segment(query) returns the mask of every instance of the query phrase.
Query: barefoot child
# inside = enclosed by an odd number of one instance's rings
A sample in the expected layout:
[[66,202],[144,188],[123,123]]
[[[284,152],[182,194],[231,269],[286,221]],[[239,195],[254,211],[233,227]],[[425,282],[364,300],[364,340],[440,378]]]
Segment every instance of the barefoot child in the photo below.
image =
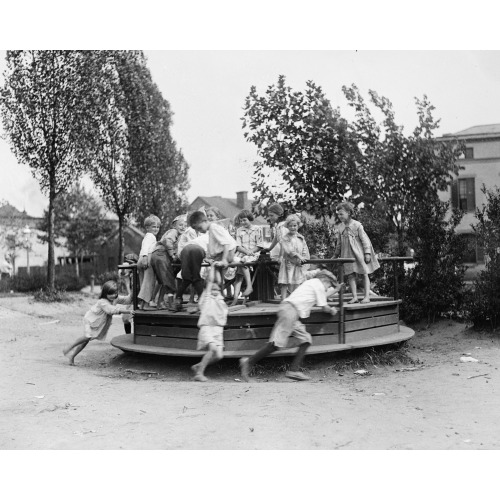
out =
[[200,317],[198,323],[199,329],[197,350],[207,349],[207,351],[204,355],[199,363],[192,366],[195,381],[203,382],[208,380],[204,373],[207,366],[223,358],[223,329],[227,321],[228,307],[221,292],[220,285],[214,281],[216,275],[214,265],[211,265],[206,288],[199,299]]
[[92,340],[104,340],[111,324],[113,314],[134,314],[128,307],[132,301],[132,295],[126,296],[118,296],[118,284],[114,281],[107,281],[102,287],[100,297],[96,304],[86,313],[83,319],[85,333],[83,337],[79,337],[72,345],[63,350],[63,354],[69,358],[69,364],[74,366],[74,359],[87,345]]
[[[257,260],[259,255],[259,251],[262,246],[262,232],[260,227],[252,224],[254,218],[252,213],[248,210],[243,210],[237,216],[239,226],[236,232],[236,243],[237,243],[235,260],[238,259],[241,263],[253,262]],[[249,267],[239,267],[235,273],[234,296],[233,301],[231,305],[236,305],[240,291],[243,278],[247,286],[242,295],[247,298],[253,291]]]
[[285,224],[288,231],[281,239],[282,255],[282,259],[279,272],[278,281],[281,288],[281,300],[286,299],[289,288],[293,292],[299,285],[305,281],[305,271],[302,264],[310,258],[308,247],[303,235],[299,234],[298,231],[300,224],[300,218],[296,215],[289,215],[286,220]]
[[344,271],[348,278],[353,297],[349,303],[358,303],[356,280],[356,273],[363,276],[365,293],[361,303],[370,303],[370,282],[369,275],[380,267],[370,240],[363,228],[362,224],[352,218],[354,211],[354,204],[347,202],[337,204],[336,213],[340,221],[337,232],[337,244],[334,258],[338,258],[340,253],[340,258],[354,258],[356,262],[344,264]]
[[312,343],[312,338],[299,318],[309,318],[312,307],[316,305],[322,307],[322,311],[333,315],[337,314],[337,309],[327,305],[327,291],[329,296],[330,288],[335,285],[337,280],[331,272],[322,270],[317,276],[304,282],[287,298],[280,305],[277,313],[278,317],[270,336],[269,342],[249,358],[245,357],[240,359],[241,376],[245,381],[249,381],[249,374],[256,363],[276,350],[291,347],[290,341],[294,341],[299,347],[290,367],[285,376],[292,379],[301,381],[310,379],[300,371],[301,362],[307,350]]

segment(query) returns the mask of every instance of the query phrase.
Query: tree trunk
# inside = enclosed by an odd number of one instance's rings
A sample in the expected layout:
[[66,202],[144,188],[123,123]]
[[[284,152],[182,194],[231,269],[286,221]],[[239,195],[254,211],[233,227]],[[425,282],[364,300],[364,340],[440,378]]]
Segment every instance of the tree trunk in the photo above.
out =
[[120,215],[119,218],[119,245],[118,260],[118,264],[120,264],[125,261],[124,260],[124,217]]
[[48,252],[47,275],[47,285],[50,290],[55,290],[55,239],[54,230],[55,218],[54,203],[56,195],[55,188],[55,175],[51,175],[50,178],[49,206],[48,215]]
[[78,255],[75,255],[75,267],[76,275],[79,279],[80,273],[79,264]]

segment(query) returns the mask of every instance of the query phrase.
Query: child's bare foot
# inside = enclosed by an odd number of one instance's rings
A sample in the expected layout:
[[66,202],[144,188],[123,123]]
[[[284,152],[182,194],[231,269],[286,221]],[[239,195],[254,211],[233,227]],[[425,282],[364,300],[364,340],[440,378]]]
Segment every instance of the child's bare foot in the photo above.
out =
[[349,301],[346,303],[351,304],[357,303],[359,302],[357,298],[354,298]]
[[70,345],[69,347],[63,349],[62,352],[64,356],[68,356],[67,355],[71,349]]
[[370,299],[366,297],[362,300],[361,301],[362,304],[370,303]]
[[195,376],[199,373],[200,365],[199,363],[191,366],[191,370],[192,370]]
[[194,381],[203,382],[209,381],[208,380],[208,378],[202,374],[200,373],[198,373],[198,374],[194,376]]
[[250,285],[249,287],[247,287],[245,291],[241,294],[245,297],[249,296],[253,291],[253,289]]

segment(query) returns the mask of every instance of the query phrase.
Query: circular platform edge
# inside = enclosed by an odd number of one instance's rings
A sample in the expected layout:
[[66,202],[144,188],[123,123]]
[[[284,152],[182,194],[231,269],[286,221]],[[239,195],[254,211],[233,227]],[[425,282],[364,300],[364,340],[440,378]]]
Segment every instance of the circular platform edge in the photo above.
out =
[[[404,326],[400,326],[400,331],[396,333],[364,340],[347,344],[339,344],[311,346],[307,351],[307,355],[349,350],[396,343],[405,341],[413,337],[415,333],[412,329]],[[111,341],[111,345],[125,352],[170,356],[187,357],[200,357],[203,351],[181,349],[142,345],[133,343],[133,334],[115,336]],[[237,358],[252,355],[256,350],[243,350],[241,351],[224,351],[224,357],[231,358]],[[296,348],[281,350],[272,354],[272,357],[290,356],[295,354]]]

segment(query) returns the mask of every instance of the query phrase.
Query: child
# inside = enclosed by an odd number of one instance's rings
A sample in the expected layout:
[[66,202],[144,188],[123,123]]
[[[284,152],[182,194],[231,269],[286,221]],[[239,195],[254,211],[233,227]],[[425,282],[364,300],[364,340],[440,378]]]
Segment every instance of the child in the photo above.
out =
[[344,270],[349,282],[353,297],[349,303],[355,303],[359,302],[357,296],[356,278],[355,273],[363,275],[364,283],[364,297],[360,303],[370,303],[370,285],[369,275],[380,267],[371,243],[369,238],[363,228],[362,224],[352,218],[354,211],[354,204],[347,202],[337,204],[336,213],[340,221],[336,234],[337,243],[334,258],[338,258],[340,253],[340,258],[354,258],[356,262],[344,264]]
[[[181,234],[184,232],[186,224],[183,216],[177,216],[172,223],[172,228],[168,230],[156,244],[152,252],[150,261],[158,283],[155,288],[153,296],[156,297],[159,292],[157,303],[158,309],[165,309],[173,310],[174,306],[173,301],[176,289],[175,284],[175,277],[172,265],[177,259],[177,243]],[[167,304],[162,303],[166,292],[167,294]]]
[[[203,233],[198,231],[189,224],[189,226],[180,236],[177,247],[177,256],[181,263],[181,269],[176,276],[177,280],[177,291],[182,287],[183,274],[182,276],[182,252],[185,247],[190,244],[196,244],[202,248],[205,256],[208,245],[208,233]],[[200,266],[200,277],[202,282],[206,276],[206,267],[201,268],[201,263]],[[194,303],[195,290],[191,283],[190,285],[191,289],[190,299],[190,303]],[[180,310],[178,303],[179,301],[177,300],[176,310]],[[186,219],[191,222],[191,213]],[[203,290],[203,284],[200,289]],[[182,296],[181,298],[181,304],[182,302]],[[202,213],[204,216],[204,211]]]
[[154,215],[150,215],[145,219],[144,224],[146,230],[146,234],[143,240],[139,256],[138,267],[141,286],[138,296],[140,300],[139,309],[143,309],[152,299],[156,280],[155,277],[154,272],[150,265],[150,256],[156,244],[156,235],[158,234],[160,227],[160,219]]
[[[237,253],[234,260],[238,259],[241,263],[253,262],[257,260],[259,255],[259,251],[262,246],[262,232],[260,227],[252,224],[254,218],[252,213],[247,210],[243,210],[237,216],[239,226],[236,232]],[[241,267],[236,270],[235,276],[236,280],[234,286],[234,297],[231,305],[236,305],[240,291],[243,279],[245,279],[246,287],[245,292],[242,293],[244,297],[249,296],[253,291],[250,274],[250,269],[247,267]],[[226,279],[229,279],[226,273]]]
[[[123,277],[126,290],[128,294],[132,294],[133,286],[132,271],[128,269],[121,269],[119,275]],[[132,314],[122,314],[122,319],[124,326],[125,333],[128,334],[132,333],[132,327],[131,322]],[[136,265],[139,257],[135,254],[127,254],[124,258],[123,266],[129,266]]]
[[85,333],[83,337],[79,337],[73,344],[63,350],[63,354],[69,358],[69,364],[74,366],[74,359],[87,345],[92,340],[104,340],[111,324],[113,314],[134,314],[127,305],[131,304],[132,299],[132,295],[126,296],[118,296],[118,284],[114,281],[107,281],[102,287],[100,296],[98,302],[84,315],[84,329]]
[[273,235],[273,239],[270,246],[264,251],[270,253],[270,257],[274,259],[281,259],[281,249],[280,242],[282,238],[288,231],[285,225],[285,221],[281,220],[284,214],[284,210],[279,203],[272,203],[268,209],[268,220]]
[[216,274],[212,264],[207,282],[207,287],[199,299],[200,317],[198,323],[199,331],[197,350],[207,349],[207,351],[204,355],[199,363],[192,366],[195,381],[204,382],[208,380],[204,373],[207,366],[223,358],[223,329],[227,322],[228,308],[221,293],[220,285],[214,281]]
[[192,285],[199,297],[203,291],[203,280],[200,275],[201,266],[204,258],[206,257],[212,260],[217,261],[216,266],[223,270],[229,263],[233,262],[236,248],[236,242],[225,228],[214,222],[209,222],[206,216],[203,212],[197,211],[191,214],[189,220],[190,225],[197,233],[208,233],[208,243],[206,252],[199,244],[200,236],[186,245],[181,252],[182,284],[177,291],[177,310],[182,310],[182,296],[189,285]]
[[278,281],[281,288],[281,300],[286,299],[289,288],[292,292],[305,280],[305,271],[302,264],[310,258],[308,247],[303,235],[298,233],[300,222],[298,215],[289,215],[286,220],[285,225],[288,231],[281,239],[282,253],[283,257],[280,266]]
[[262,359],[275,351],[289,346],[290,337],[294,337],[295,343],[299,342],[299,347],[288,372],[284,376],[296,380],[309,380],[308,376],[299,371],[302,360],[308,348],[312,343],[312,338],[299,318],[309,318],[312,307],[316,305],[322,307],[322,311],[333,316],[337,313],[337,309],[327,305],[327,291],[330,296],[330,289],[337,281],[334,275],[329,271],[323,270],[316,277],[304,282],[287,298],[280,305],[277,313],[278,317],[270,336],[269,342],[249,358],[245,357],[240,359],[241,376],[245,381],[249,381],[249,374],[255,364]]

